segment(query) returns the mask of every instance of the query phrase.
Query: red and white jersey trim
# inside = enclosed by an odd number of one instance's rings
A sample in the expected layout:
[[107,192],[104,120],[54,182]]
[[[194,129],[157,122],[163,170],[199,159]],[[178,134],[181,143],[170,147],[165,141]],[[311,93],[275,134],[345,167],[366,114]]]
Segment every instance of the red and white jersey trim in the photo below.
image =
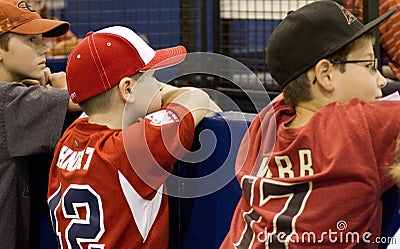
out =
[[144,242],[146,239],[150,231],[159,212],[160,207],[162,198],[162,193],[163,185],[160,186],[155,195],[151,200],[144,199],[137,193],[133,187],[120,171],[118,171],[119,178],[121,186],[127,202],[130,208],[136,224]]

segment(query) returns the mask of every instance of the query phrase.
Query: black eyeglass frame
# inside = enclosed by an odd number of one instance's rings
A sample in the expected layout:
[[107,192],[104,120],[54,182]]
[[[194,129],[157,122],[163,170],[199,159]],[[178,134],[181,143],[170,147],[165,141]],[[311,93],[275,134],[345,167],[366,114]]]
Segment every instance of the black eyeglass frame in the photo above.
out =
[[373,69],[372,67],[371,73],[374,74],[378,71],[378,58],[376,57],[372,60],[354,60],[338,61],[330,61],[332,64],[337,65],[341,64],[356,63],[369,62],[373,62]]

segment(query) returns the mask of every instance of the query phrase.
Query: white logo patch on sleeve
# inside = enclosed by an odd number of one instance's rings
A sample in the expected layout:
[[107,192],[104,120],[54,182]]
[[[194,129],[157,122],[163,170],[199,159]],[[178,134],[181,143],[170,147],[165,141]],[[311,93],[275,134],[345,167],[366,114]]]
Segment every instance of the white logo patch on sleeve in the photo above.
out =
[[150,120],[150,124],[154,126],[160,126],[170,124],[175,122],[176,123],[180,122],[178,117],[175,113],[170,110],[161,110],[150,114],[145,117],[146,119]]

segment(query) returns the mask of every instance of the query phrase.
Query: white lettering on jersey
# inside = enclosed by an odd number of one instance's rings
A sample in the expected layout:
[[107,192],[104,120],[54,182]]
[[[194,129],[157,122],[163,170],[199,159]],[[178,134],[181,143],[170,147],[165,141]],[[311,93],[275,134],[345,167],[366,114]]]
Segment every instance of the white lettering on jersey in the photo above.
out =
[[[284,156],[275,156],[275,162],[277,166],[279,175],[279,178],[285,178],[286,174],[288,178],[294,178],[294,173],[292,169],[292,164],[289,157],[286,155],[282,155]],[[286,164],[286,168],[285,166]]]
[[146,119],[150,120],[150,124],[156,126],[160,126],[173,123],[175,122],[177,123],[179,122],[179,118],[178,117],[175,113],[170,110],[161,110],[150,114],[145,117]]
[[272,175],[271,171],[268,166],[269,158],[268,156],[267,156],[263,158],[259,169],[256,176],[265,177],[270,178],[268,177],[272,177]]
[[[85,150],[81,151],[75,151],[68,147],[64,145],[61,149],[57,160],[56,166],[62,169],[68,170],[69,171],[80,170],[82,167],[82,162],[85,157],[86,159],[85,163],[83,166],[83,170],[88,170],[94,151],[94,148],[88,146]],[[86,157],[84,156],[87,155]]]
[[314,175],[314,172],[312,167],[311,150],[307,149],[302,149],[304,150],[299,150],[300,169],[300,176],[306,176],[306,172],[308,172],[307,176],[308,175]]
[[148,200],[144,199],[137,193],[133,187],[124,176],[121,172],[117,172],[119,173],[120,186],[121,185],[124,195],[127,201],[136,224],[139,231],[140,232],[144,243],[151,229],[158,214],[161,205],[163,185],[160,186],[152,200]]
[[[278,177],[283,178],[294,178],[295,176],[293,168],[292,160],[290,159],[288,155],[281,155],[279,156],[275,156],[274,159],[276,166],[278,170]],[[312,167],[312,161],[311,150],[307,149],[303,149],[298,151],[299,166],[300,176],[301,177],[308,175],[314,175],[314,171]],[[259,171],[258,170],[257,176],[264,176],[269,178],[273,176],[271,171],[268,166],[269,157],[267,156],[262,159]]]

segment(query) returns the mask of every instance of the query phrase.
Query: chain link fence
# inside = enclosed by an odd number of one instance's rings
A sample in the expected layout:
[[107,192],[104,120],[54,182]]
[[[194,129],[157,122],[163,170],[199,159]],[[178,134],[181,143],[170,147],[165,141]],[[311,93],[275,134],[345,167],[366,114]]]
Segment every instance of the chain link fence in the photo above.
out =
[[[71,31],[79,38],[83,38],[90,31],[94,31],[110,25],[122,25],[130,27],[147,38],[151,46],[156,49],[183,44],[189,52],[212,52],[228,56],[244,64],[256,75],[257,79],[252,76],[238,74],[234,71],[230,72],[235,80],[241,83],[239,88],[236,83],[210,75],[187,75],[175,80],[172,84],[181,85],[190,85],[218,90],[238,102],[243,111],[254,112],[254,108],[243,91],[243,87],[256,93],[260,90],[260,84],[256,84],[258,79],[262,82],[262,87],[266,89],[271,99],[278,95],[281,90],[268,73],[268,67],[266,63],[266,49],[269,37],[273,30],[290,10],[294,10],[314,0],[168,0],[150,0],[146,1],[130,0],[47,0],[46,5],[53,17],[71,22]],[[370,0],[364,2],[366,18],[377,13],[376,1]],[[220,71],[229,72],[230,68],[220,65]],[[33,1],[45,1],[43,0],[29,0]]]

